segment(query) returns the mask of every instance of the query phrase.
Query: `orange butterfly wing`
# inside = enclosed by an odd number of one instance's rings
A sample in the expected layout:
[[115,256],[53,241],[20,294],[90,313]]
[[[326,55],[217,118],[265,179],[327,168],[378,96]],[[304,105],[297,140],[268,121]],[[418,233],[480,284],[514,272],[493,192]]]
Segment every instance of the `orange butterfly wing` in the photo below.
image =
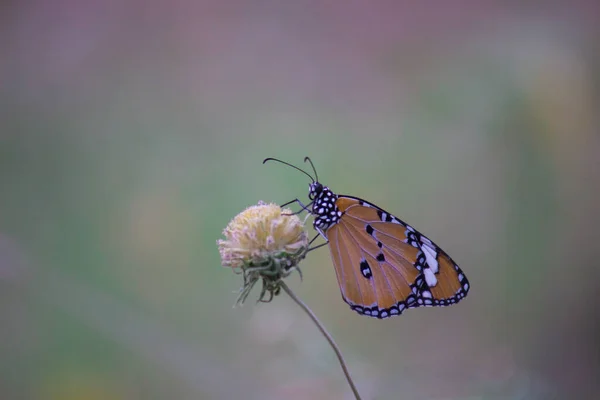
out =
[[336,201],[336,206],[343,214],[340,220],[326,231],[330,249],[343,299],[359,314],[382,318],[400,314],[407,308],[415,308],[421,306],[444,306],[456,303],[466,296],[470,286],[463,272],[445,252],[427,238],[402,221],[378,207],[363,200],[349,196],[339,196]]

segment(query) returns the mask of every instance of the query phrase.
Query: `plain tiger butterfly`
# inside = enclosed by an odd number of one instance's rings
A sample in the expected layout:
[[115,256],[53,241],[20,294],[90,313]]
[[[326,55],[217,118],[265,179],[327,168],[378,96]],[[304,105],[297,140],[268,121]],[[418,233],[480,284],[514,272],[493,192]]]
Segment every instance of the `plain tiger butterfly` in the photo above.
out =
[[310,201],[306,206],[297,198],[281,206],[297,203],[303,208],[298,212],[307,211],[314,217],[313,226],[318,233],[311,241],[311,245],[320,235],[327,241],[323,244],[313,247],[309,251],[328,244],[343,300],[357,313],[382,319],[401,314],[408,308],[446,306],[458,303],[467,295],[470,287],[466,276],[449,255],[427,237],[397,217],[377,206],[357,197],[336,194],[319,182],[317,172],[310,158],[306,157],[304,161],[310,163],[315,176],[291,164],[275,158],[267,158],[262,162],[276,161],[301,171],[311,179],[308,196]]

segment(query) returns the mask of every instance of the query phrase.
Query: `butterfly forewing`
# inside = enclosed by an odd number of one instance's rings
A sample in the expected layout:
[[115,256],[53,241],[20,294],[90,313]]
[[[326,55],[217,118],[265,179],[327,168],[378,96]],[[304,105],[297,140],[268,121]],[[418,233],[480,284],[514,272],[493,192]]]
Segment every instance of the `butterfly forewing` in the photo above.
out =
[[419,249],[409,245],[407,246],[405,233],[407,229],[406,226],[394,223],[377,221],[379,222],[372,222],[371,225],[375,230],[378,240],[393,251],[401,256],[413,264],[415,263]]
[[439,272],[436,277],[437,279],[437,285],[428,287],[434,299],[441,302],[447,302],[451,304],[458,301],[467,294],[469,288],[469,284],[466,278],[462,272],[454,263],[447,254],[442,252],[438,257],[439,268]]
[[[390,266],[395,267],[394,263],[400,260],[404,261],[403,265],[411,268],[395,268],[395,273],[400,275],[407,285],[413,284],[419,272],[413,265],[414,263],[413,257],[405,257],[406,253],[416,256],[418,249],[411,250],[409,246],[395,238],[388,238],[389,246],[380,241],[378,232],[369,230],[365,228],[372,225],[356,219],[348,214],[347,218],[343,218],[339,223],[351,232],[356,245],[375,258],[379,257],[383,263],[391,263]],[[403,245],[406,251],[398,250]]]
[[443,306],[457,303],[465,296],[470,286],[461,270],[445,252],[427,238],[399,219],[380,208],[363,200],[349,196],[339,196],[336,201],[336,206],[343,214],[339,221],[326,231],[339,285],[344,299],[358,313],[380,318],[401,314],[404,309],[425,306]]

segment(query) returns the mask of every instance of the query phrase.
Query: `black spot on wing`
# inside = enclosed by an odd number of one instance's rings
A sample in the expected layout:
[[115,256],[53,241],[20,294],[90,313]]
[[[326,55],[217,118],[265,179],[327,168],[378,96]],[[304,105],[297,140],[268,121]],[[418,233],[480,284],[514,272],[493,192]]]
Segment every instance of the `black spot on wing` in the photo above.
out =
[[368,263],[365,259],[362,259],[360,263],[360,269],[362,274],[365,278],[370,279],[372,276],[372,272]]

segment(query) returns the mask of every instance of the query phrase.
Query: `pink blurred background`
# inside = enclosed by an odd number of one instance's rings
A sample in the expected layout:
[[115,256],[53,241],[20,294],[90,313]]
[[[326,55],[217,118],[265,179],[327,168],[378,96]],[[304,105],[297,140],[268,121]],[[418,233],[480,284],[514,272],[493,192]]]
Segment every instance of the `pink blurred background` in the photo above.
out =
[[596,244],[600,210],[599,138],[600,4],[592,1],[505,2],[464,0],[443,2],[185,1],[32,1],[3,3],[0,18],[0,399],[352,399],[333,353],[305,315],[283,294],[271,303],[232,308],[241,278],[220,267],[215,243],[230,217],[259,200],[282,202],[307,195],[306,177],[287,169],[260,164],[268,155],[299,164],[307,154],[315,161],[321,180],[337,192],[363,197],[398,215],[442,245],[468,274],[473,289],[461,305],[443,309],[420,309],[384,322],[356,315],[342,302],[327,249],[313,253],[303,264],[304,281],[292,277],[288,282],[333,332],[364,399],[600,399],[600,303],[595,295],[600,288]]

